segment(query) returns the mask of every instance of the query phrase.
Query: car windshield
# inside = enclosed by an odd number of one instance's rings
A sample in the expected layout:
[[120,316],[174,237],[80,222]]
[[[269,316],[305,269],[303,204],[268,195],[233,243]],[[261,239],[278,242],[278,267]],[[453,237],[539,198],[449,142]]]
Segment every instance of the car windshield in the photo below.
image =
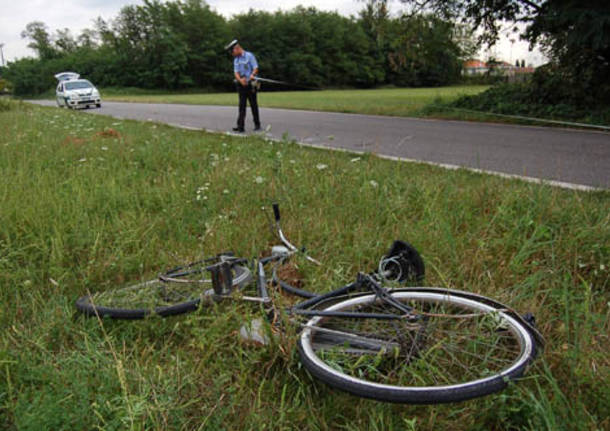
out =
[[75,81],[73,82],[65,82],[65,89],[67,90],[84,89],[91,88],[93,87],[91,83],[87,81]]

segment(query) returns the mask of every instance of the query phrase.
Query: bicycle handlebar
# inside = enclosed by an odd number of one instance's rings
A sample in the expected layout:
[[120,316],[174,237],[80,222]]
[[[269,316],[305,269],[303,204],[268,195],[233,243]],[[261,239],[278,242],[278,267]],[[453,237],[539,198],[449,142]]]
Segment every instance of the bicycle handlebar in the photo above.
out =
[[[280,240],[288,249],[294,252],[300,251],[299,249],[291,243],[288,240],[285,236],[281,228],[280,223],[280,212],[278,203],[273,203],[272,206],[273,209],[277,232]],[[317,265],[322,265],[319,261],[308,255],[303,251],[306,259],[313,263]]]

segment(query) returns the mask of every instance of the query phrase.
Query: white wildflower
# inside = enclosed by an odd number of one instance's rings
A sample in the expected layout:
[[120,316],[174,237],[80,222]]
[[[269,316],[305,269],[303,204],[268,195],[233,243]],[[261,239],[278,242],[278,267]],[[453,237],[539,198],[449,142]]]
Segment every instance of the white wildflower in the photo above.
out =
[[369,182],[370,184],[373,188],[377,188],[378,187],[378,183],[374,180],[370,180]]
[[260,176],[257,176],[254,181],[258,184],[262,184],[264,182],[264,178]]
[[319,170],[323,170],[328,168],[328,165],[320,163],[321,164],[317,164],[316,167]]

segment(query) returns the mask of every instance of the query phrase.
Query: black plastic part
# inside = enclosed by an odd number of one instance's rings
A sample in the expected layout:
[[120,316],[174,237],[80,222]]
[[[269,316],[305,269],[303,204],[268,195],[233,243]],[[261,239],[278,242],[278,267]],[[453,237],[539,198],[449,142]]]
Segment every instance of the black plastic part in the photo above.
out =
[[390,249],[384,257],[384,259],[393,258],[397,261],[400,266],[401,277],[396,281],[402,282],[415,281],[422,281],[425,275],[425,265],[418,251],[410,243],[400,240],[395,240]]
[[536,320],[534,315],[530,312],[527,312],[523,314],[522,317],[528,324],[535,328],[536,326]]
[[280,221],[280,216],[279,205],[278,203],[274,203],[272,204],[274,215],[275,221],[278,222]]

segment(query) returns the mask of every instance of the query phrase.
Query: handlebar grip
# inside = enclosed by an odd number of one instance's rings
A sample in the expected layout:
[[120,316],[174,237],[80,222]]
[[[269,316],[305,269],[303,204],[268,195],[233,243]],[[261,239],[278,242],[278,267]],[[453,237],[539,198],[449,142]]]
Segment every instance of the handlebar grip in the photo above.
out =
[[281,221],[280,220],[280,216],[279,205],[278,203],[274,203],[272,204],[275,220],[277,222]]

